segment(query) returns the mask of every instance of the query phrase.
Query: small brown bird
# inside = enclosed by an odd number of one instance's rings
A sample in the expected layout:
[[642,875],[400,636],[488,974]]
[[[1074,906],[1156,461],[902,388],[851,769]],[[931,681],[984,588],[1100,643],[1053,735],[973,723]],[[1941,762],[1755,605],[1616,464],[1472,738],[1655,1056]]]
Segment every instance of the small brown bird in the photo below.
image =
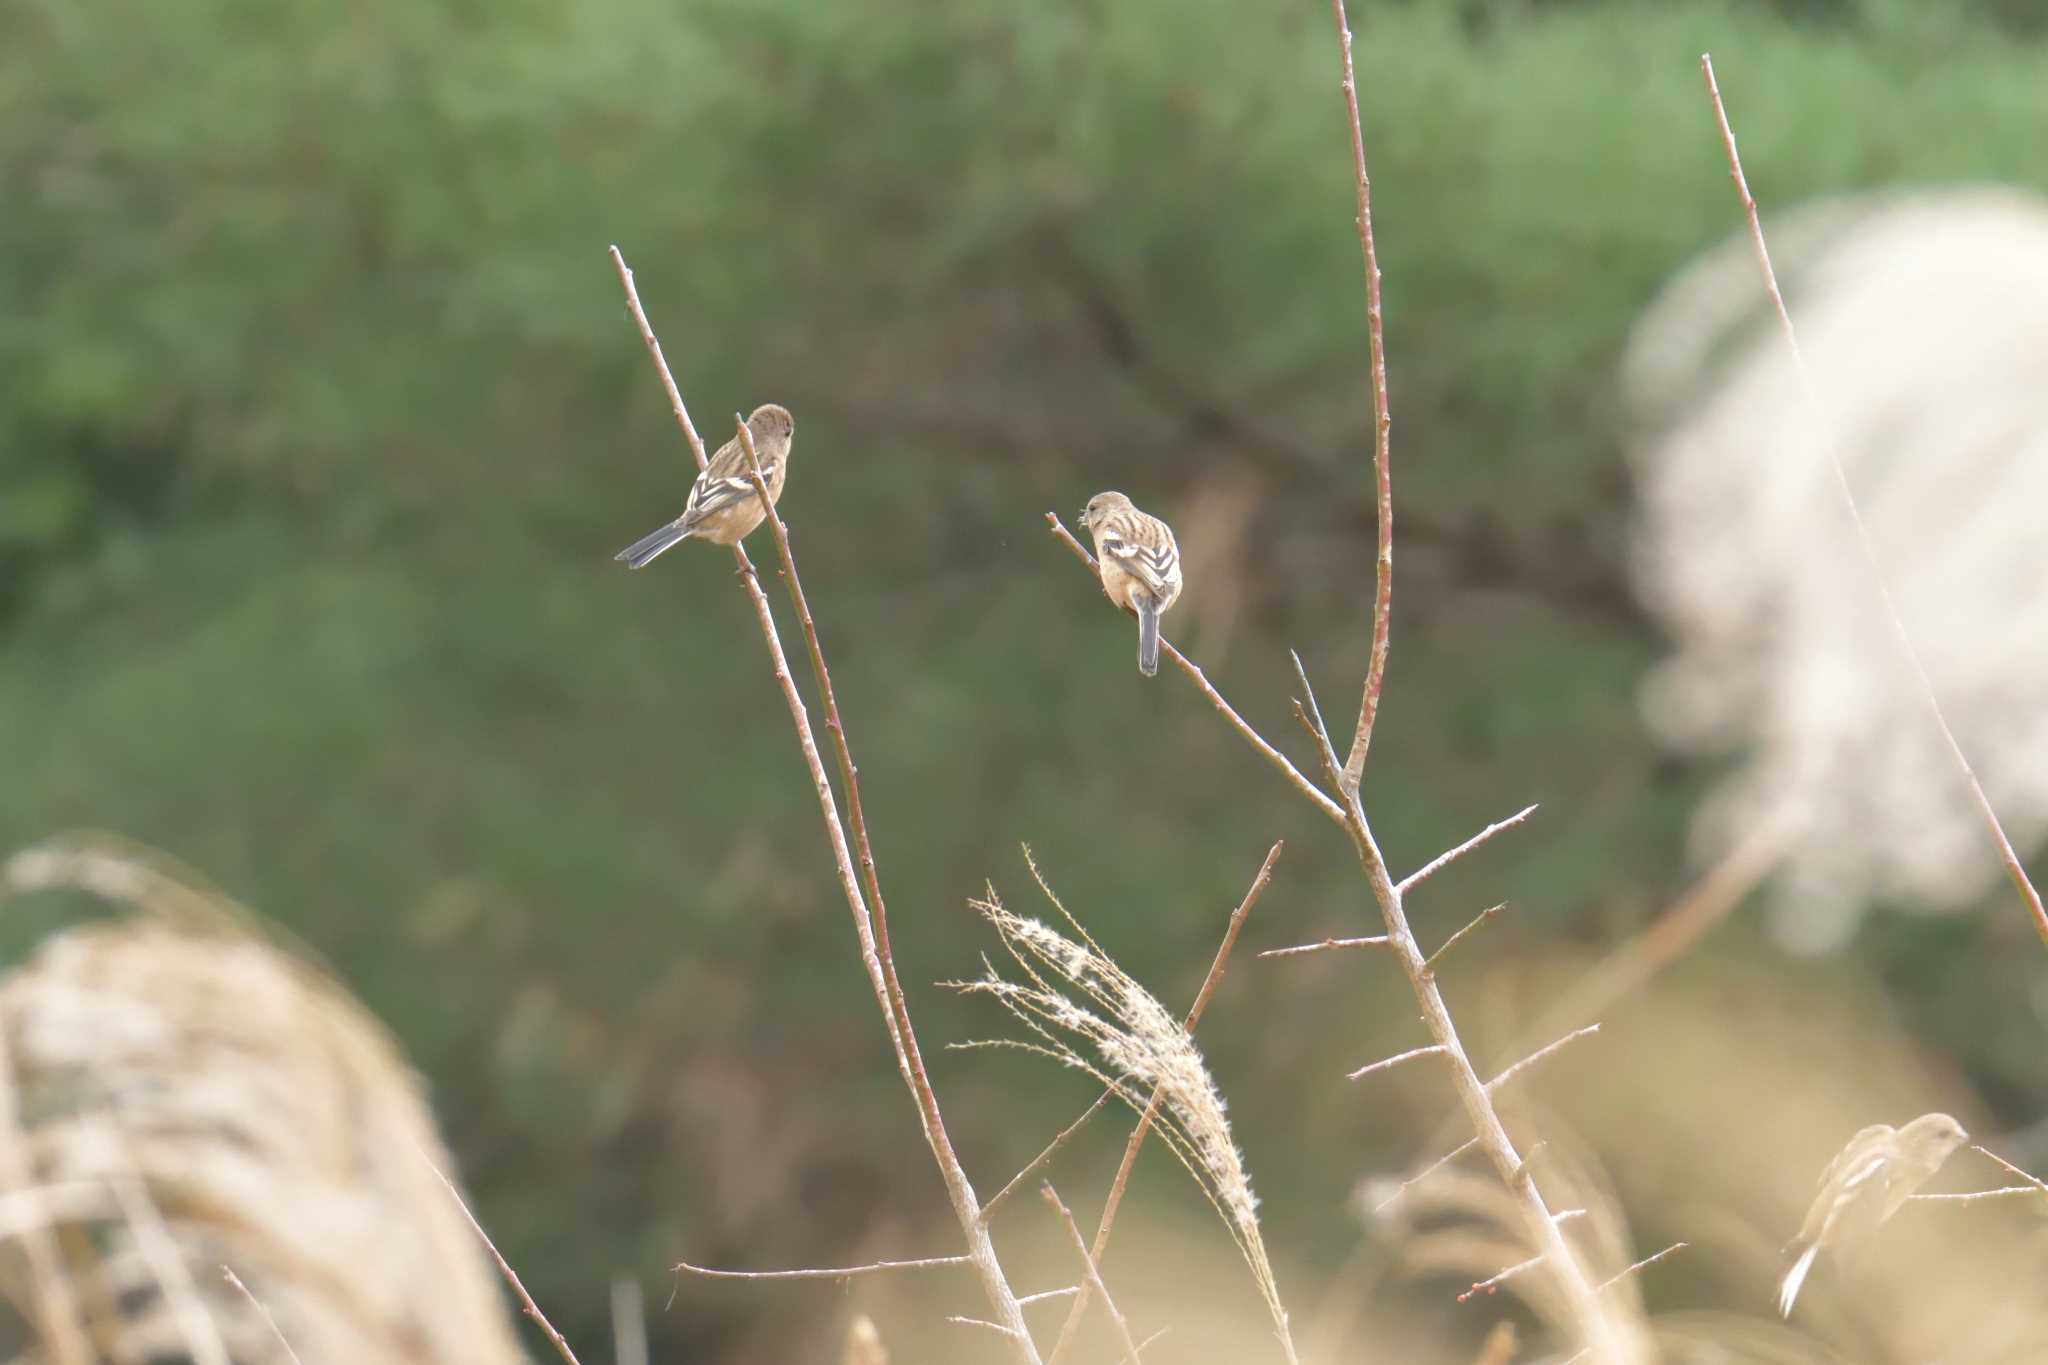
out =
[[1136,613],[1139,621],[1138,666],[1145,677],[1157,674],[1160,616],[1173,605],[1183,587],[1178,547],[1171,529],[1162,521],[1137,509],[1125,494],[1109,490],[1092,497],[1079,518],[1094,538],[1103,588],[1113,602]]
[[[693,485],[683,513],[673,521],[634,542],[614,557],[634,568],[642,568],[679,541],[693,536],[721,544],[734,544],[756,529],[766,517],[751,475],[745,450],[737,434],[717,450]],[[793,433],[793,419],[787,410],[772,403],[759,406],[747,420],[771,503],[778,503],[784,489]]]
[[1786,1249],[1795,1258],[1781,1281],[1778,1306],[1786,1318],[1818,1253],[1825,1248],[1847,1244],[1871,1232],[1900,1209],[1910,1196],[1936,1173],[1954,1151],[1968,1141],[1968,1135],[1953,1116],[1929,1112],[1898,1129],[1880,1123],[1859,1131],[1829,1164],[1796,1238]]

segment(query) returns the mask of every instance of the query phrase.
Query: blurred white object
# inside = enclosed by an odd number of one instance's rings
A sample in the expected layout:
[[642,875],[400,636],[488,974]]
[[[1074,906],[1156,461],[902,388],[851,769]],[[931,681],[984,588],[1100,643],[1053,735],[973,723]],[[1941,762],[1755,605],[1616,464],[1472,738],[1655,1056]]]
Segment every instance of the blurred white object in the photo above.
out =
[[1697,852],[1715,856],[1761,824],[1789,830],[1772,923],[1787,946],[1819,953],[1845,942],[1874,901],[1925,911],[1963,908],[2003,881],[2003,870],[1886,620],[1830,462],[1846,472],[1894,601],[1950,724],[2023,859],[2048,831],[2048,345],[2048,203],[2016,193],[1985,189],[1831,205],[1766,225],[1813,388],[1810,402],[1764,292],[1746,232],[1707,255],[1670,283],[1639,324],[1624,363],[1624,393],[1646,429],[1635,444],[1642,506],[1635,560],[1637,584],[1677,647],[1643,692],[1646,715],[1661,739],[1693,752],[1740,755],[1694,822]]

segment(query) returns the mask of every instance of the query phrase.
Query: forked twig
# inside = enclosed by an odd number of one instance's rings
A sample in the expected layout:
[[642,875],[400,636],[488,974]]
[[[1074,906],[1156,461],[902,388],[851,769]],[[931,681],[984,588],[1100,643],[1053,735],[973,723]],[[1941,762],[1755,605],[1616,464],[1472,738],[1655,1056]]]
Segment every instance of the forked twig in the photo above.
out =
[[[785,528],[762,481],[750,430],[742,419],[738,432],[783,565],[783,578],[798,612],[847,796],[848,813],[860,859],[858,874],[802,699],[796,689],[765,594],[741,545],[732,546],[739,577],[752,603],[811,778],[872,989],[881,1008],[900,1071],[916,1105],[923,1130],[968,1247],[968,1255],[993,1309],[1025,1365],[1040,1365],[1040,1359],[981,1217],[972,1186],[951,1144],[915,1038],[888,941],[887,921],[859,794],[857,775],[815,627],[794,565]],[[634,318],[701,469],[705,462],[703,448],[657,342],[621,252],[614,246],[610,252]]]
[[[1132,1336],[1127,1321],[1103,1282],[1096,1257],[1091,1252],[1070,1211],[1050,1183],[1041,1186],[1041,1193],[1059,1217],[1083,1266],[1086,1287],[1094,1292],[1111,1318],[1124,1349],[1126,1362],[1136,1365],[1139,1348]],[[1059,1359],[1057,1349],[1053,1360]]]
[[[1288,758],[1269,743],[1237,712],[1208,680],[1203,671],[1163,637],[1160,642],[1162,654],[1182,669],[1237,732],[1293,785],[1332,820],[1341,823],[1344,817],[1342,807],[1302,774]],[[1096,569],[1096,559],[1066,528],[1056,513],[1046,512],[1045,519],[1051,532],[1092,571]]]
[[[2048,944],[2048,909],[2030,879],[1946,717],[1916,646],[1905,626],[1843,465],[1831,447],[1827,453],[1836,484],[1895,642],[1913,674],[1922,699],[1961,776],[1979,816],[1995,844],[2004,869],[2032,915],[2038,935]],[[1788,344],[1801,386],[1809,405],[1818,402],[1795,329],[1777,280],[1755,200],[1749,189],[1734,136],[1719,89],[1710,54],[1702,54],[1701,67],[1733,181],[1739,193],[1765,286]]]

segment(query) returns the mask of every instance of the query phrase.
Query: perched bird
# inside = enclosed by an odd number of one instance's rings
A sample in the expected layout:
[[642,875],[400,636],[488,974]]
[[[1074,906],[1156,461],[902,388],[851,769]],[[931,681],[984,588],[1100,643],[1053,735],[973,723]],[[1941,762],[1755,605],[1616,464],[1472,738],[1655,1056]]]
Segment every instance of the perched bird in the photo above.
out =
[[1137,509],[1125,494],[1112,491],[1093,496],[1079,518],[1094,538],[1103,588],[1113,602],[1136,613],[1139,623],[1138,670],[1147,677],[1158,672],[1159,617],[1175,603],[1183,584],[1178,548],[1173,533],[1164,522]]
[[1777,1305],[1786,1318],[1820,1250],[1853,1242],[1892,1216],[1921,1187],[1969,1137],[1957,1120],[1943,1113],[1928,1113],[1897,1129],[1883,1124],[1869,1126],[1855,1134],[1827,1168],[1797,1237],[1786,1249],[1794,1258],[1781,1283]]
[[[758,527],[766,515],[751,477],[746,451],[736,433],[712,457],[693,485],[684,511],[675,520],[639,539],[614,557],[635,569],[645,566],[677,542],[693,536],[730,546]],[[747,420],[771,503],[778,502],[784,488],[793,432],[793,419],[787,410],[775,404],[763,404]]]

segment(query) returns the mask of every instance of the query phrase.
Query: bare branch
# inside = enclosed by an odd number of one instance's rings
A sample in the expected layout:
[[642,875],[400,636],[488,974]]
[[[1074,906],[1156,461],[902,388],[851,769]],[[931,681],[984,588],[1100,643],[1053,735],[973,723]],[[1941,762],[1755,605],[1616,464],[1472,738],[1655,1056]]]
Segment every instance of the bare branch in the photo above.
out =
[[1372,1209],[1374,1215],[1382,1214],[1396,1203],[1411,1189],[1479,1145],[1479,1138],[1475,1135],[1399,1184],[1394,1191]]
[[1536,804],[1531,804],[1514,815],[1490,825],[1464,842],[1440,855],[1398,883],[1397,887],[1404,895],[1415,886],[1447,865],[1477,848],[1498,834],[1523,822],[1539,808]]
[[709,464],[705,448],[690,418],[680,392],[639,299],[633,273],[627,265],[619,248],[614,244],[608,250],[627,298],[629,310],[644,343],[651,355],[678,424],[691,448],[700,472]]
[[301,1359],[281,1329],[267,1306],[261,1302],[233,1270],[228,1265],[222,1265],[221,1269],[224,1279],[245,1298],[261,1317],[293,1365],[303,1365]]
[[1526,1069],[1545,1059],[1575,1040],[1599,1032],[1600,1025],[1596,1023],[1581,1027],[1548,1044],[1516,1062],[1485,1083],[1485,1089],[1490,1092],[1499,1087]]
[[[1840,458],[1829,450],[1829,461],[1839,493],[1895,642],[1912,673],[1925,706],[1960,773],[1979,816],[1992,839],[2007,875],[2031,913],[2038,936],[2048,944],[2048,908],[2030,879],[1946,717],[1918,651],[1906,629]],[[1765,286],[1787,341],[1801,386],[1810,405],[1817,400],[1796,333],[1777,280],[1755,200],[1749,189],[1734,136],[1718,86],[1710,54],[1702,54],[1701,66],[1733,181],[1739,193]]]
[[1408,1060],[1425,1056],[1442,1054],[1446,1051],[1441,1044],[1431,1044],[1391,1056],[1367,1065],[1347,1074],[1347,1079],[1357,1080],[1369,1075],[1392,1067]]
[[2048,1184],[2035,1176],[1978,1144],[1971,1144],[1971,1148],[1992,1161],[2010,1173],[2017,1176],[2042,1193],[2048,1193]]
[[1506,908],[1506,902],[1501,902],[1487,908],[1450,936],[1442,945],[1425,960],[1424,970],[1433,974],[1437,962],[1464,938],[1493,916]]
[[1486,1280],[1475,1282],[1466,1290],[1457,1295],[1457,1302],[1464,1303],[1480,1293],[1491,1294],[1505,1281],[1522,1272],[1541,1264],[1545,1258],[1540,1254],[1507,1267]]
[[[1244,921],[1263,894],[1284,846],[1284,841],[1274,842],[1256,875],[1230,916],[1223,939],[1182,1026],[1192,1034],[1221,978]],[[1164,1084],[1156,1086],[1128,1141],[1112,1183],[1088,1255],[1097,1262],[1104,1255],[1109,1236],[1139,1150],[1165,1097]],[[1056,1363],[1071,1343],[1089,1299],[1090,1285],[1085,1280],[1062,1326],[1051,1360]]]
[[948,1315],[945,1320],[952,1324],[984,1328],[1015,1339],[1017,1334],[1013,1329],[982,1319],[959,1315]]
[[1262,951],[1256,955],[1262,959],[1287,957],[1331,950],[1365,947],[1386,947],[1390,941],[1386,935],[1343,938],[1326,938],[1318,942]]
[[1598,1285],[1595,1292],[1603,1292],[1625,1279],[1665,1259],[1678,1251],[1688,1247],[1688,1243],[1680,1241],[1634,1263]]
[[441,1182],[456,1205],[485,1246],[522,1305],[522,1310],[528,1318],[537,1324],[567,1365],[580,1365],[572,1349],[536,1304],[513,1268],[500,1252],[450,1178],[422,1152],[419,1157]]
[[1104,1090],[1082,1114],[1064,1128],[983,1205],[981,1215],[984,1224],[991,1220],[999,1207],[1033,1174],[1040,1169],[1096,1114],[1116,1095],[1113,1090]]
[[1391,610],[1393,523],[1390,440],[1391,423],[1384,338],[1380,273],[1372,229],[1370,185],[1357,95],[1351,35],[1343,0],[1330,0],[1342,48],[1342,86],[1350,126],[1357,200],[1357,229],[1361,244],[1366,284],[1371,385],[1375,409],[1374,462],[1378,538],[1371,651],[1358,722],[1341,781],[1342,790],[1355,793],[1360,784],[1380,700],[1388,651]]
[[2042,1192],[2031,1186],[2005,1186],[1991,1190],[1961,1193],[1916,1194],[1909,1197],[1909,1202],[1968,1202],[1986,1199],[2021,1195],[2037,1196]]
[[841,1267],[802,1268],[755,1271],[707,1268],[680,1261],[671,1270],[707,1278],[745,1280],[798,1280],[819,1279],[842,1280],[859,1276],[903,1270],[915,1270],[972,1265],[972,1257],[965,1255],[950,1255],[937,1257],[881,1261]]
[[1081,1286],[1077,1284],[1060,1288],[1027,1295],[1020,1297],[1019,1303],[1027,1306],[1038,1302],[1051,1300],[1072,1295],[1080,1291]]
[[[1163,637],[1160,642],[1163,655],[1179,666],[1195,683],[1200,691],[1241,736],[1329,818],[1341,823],[1344,817],[1342,807],[1302,774],[1287,757],[1265,740],[1227,701],[1207,679],[1203,671]],[[1065,527],[1056,513],[1047,512],[1045,518],[1051,533],[1092,570],[1096,567],[1094,557]]]
[[[1489,1083],[1482,1082],[1464,1050],[1458,1031],[1407,920],[1401,889],[1393,881],[1356,789],[1340,787],[1346,803],[1345,824],[1390,938],[1390,948],[1408,978],[1429,1033],[1444,1050],[1458,1095],[1477,1139],[1515,1199],[1532,1245],[1551,1262],[1557,1286],[1576,1332],[1600,1361],[1621,1365],[1626,1356],[1616,1330],[1593,1291],[1581,1262],[1559,1231],[1539,1189],[1493,1105],[1491,1091],[1521,1067],[1520,1063]],[[1326,747],[1323,761],[1334,769],[1335,757]],[[1341,20],[1342,0],[1333,0]]]
[[[732,545],[738,575],[754,609],[811,778],[872,990],[880,1007],[901,1074],[914,1099],[926,1140],[939,1170],[986,1298],[1015,1341],[1022,1365],[1040,1365],[1040,1360],[981,1216],[973,1188],[953,1148],[920,1053],[890,948],[887,919],[859,792],[858,777],[815,626],[791,553],[786,527],[767,496],[750,430],[740,421],[739,434],[783,567],[783,579],[799,616],[845,791],[854,845],[851,849],[804,705],[795,686],[765,594],[741,544]],[[667,389],[678,420],[702,466],[702,448],[636,292],[621,252],[611,250],[632,314]],[[858,849],[860,873],[854,871],[853,848]]]
[[[1125,1351],[1125,1358],[1134,1365],[1138,1358],[1138,1347],[1132,1336],[1126,1319],[1116,1305],[1100,1275],[1099,1267],[1071,1213],[1050,1183],[1041,1186],[1041,1194],[1053,1208],[1068,1233],[1073,1246],[1083,1263],[1086,1284],[1100,1299],[1105,1310],[1111,1318]],[[1058,1365],[1060,1353],[1057,1347],[1049,1365]]]

